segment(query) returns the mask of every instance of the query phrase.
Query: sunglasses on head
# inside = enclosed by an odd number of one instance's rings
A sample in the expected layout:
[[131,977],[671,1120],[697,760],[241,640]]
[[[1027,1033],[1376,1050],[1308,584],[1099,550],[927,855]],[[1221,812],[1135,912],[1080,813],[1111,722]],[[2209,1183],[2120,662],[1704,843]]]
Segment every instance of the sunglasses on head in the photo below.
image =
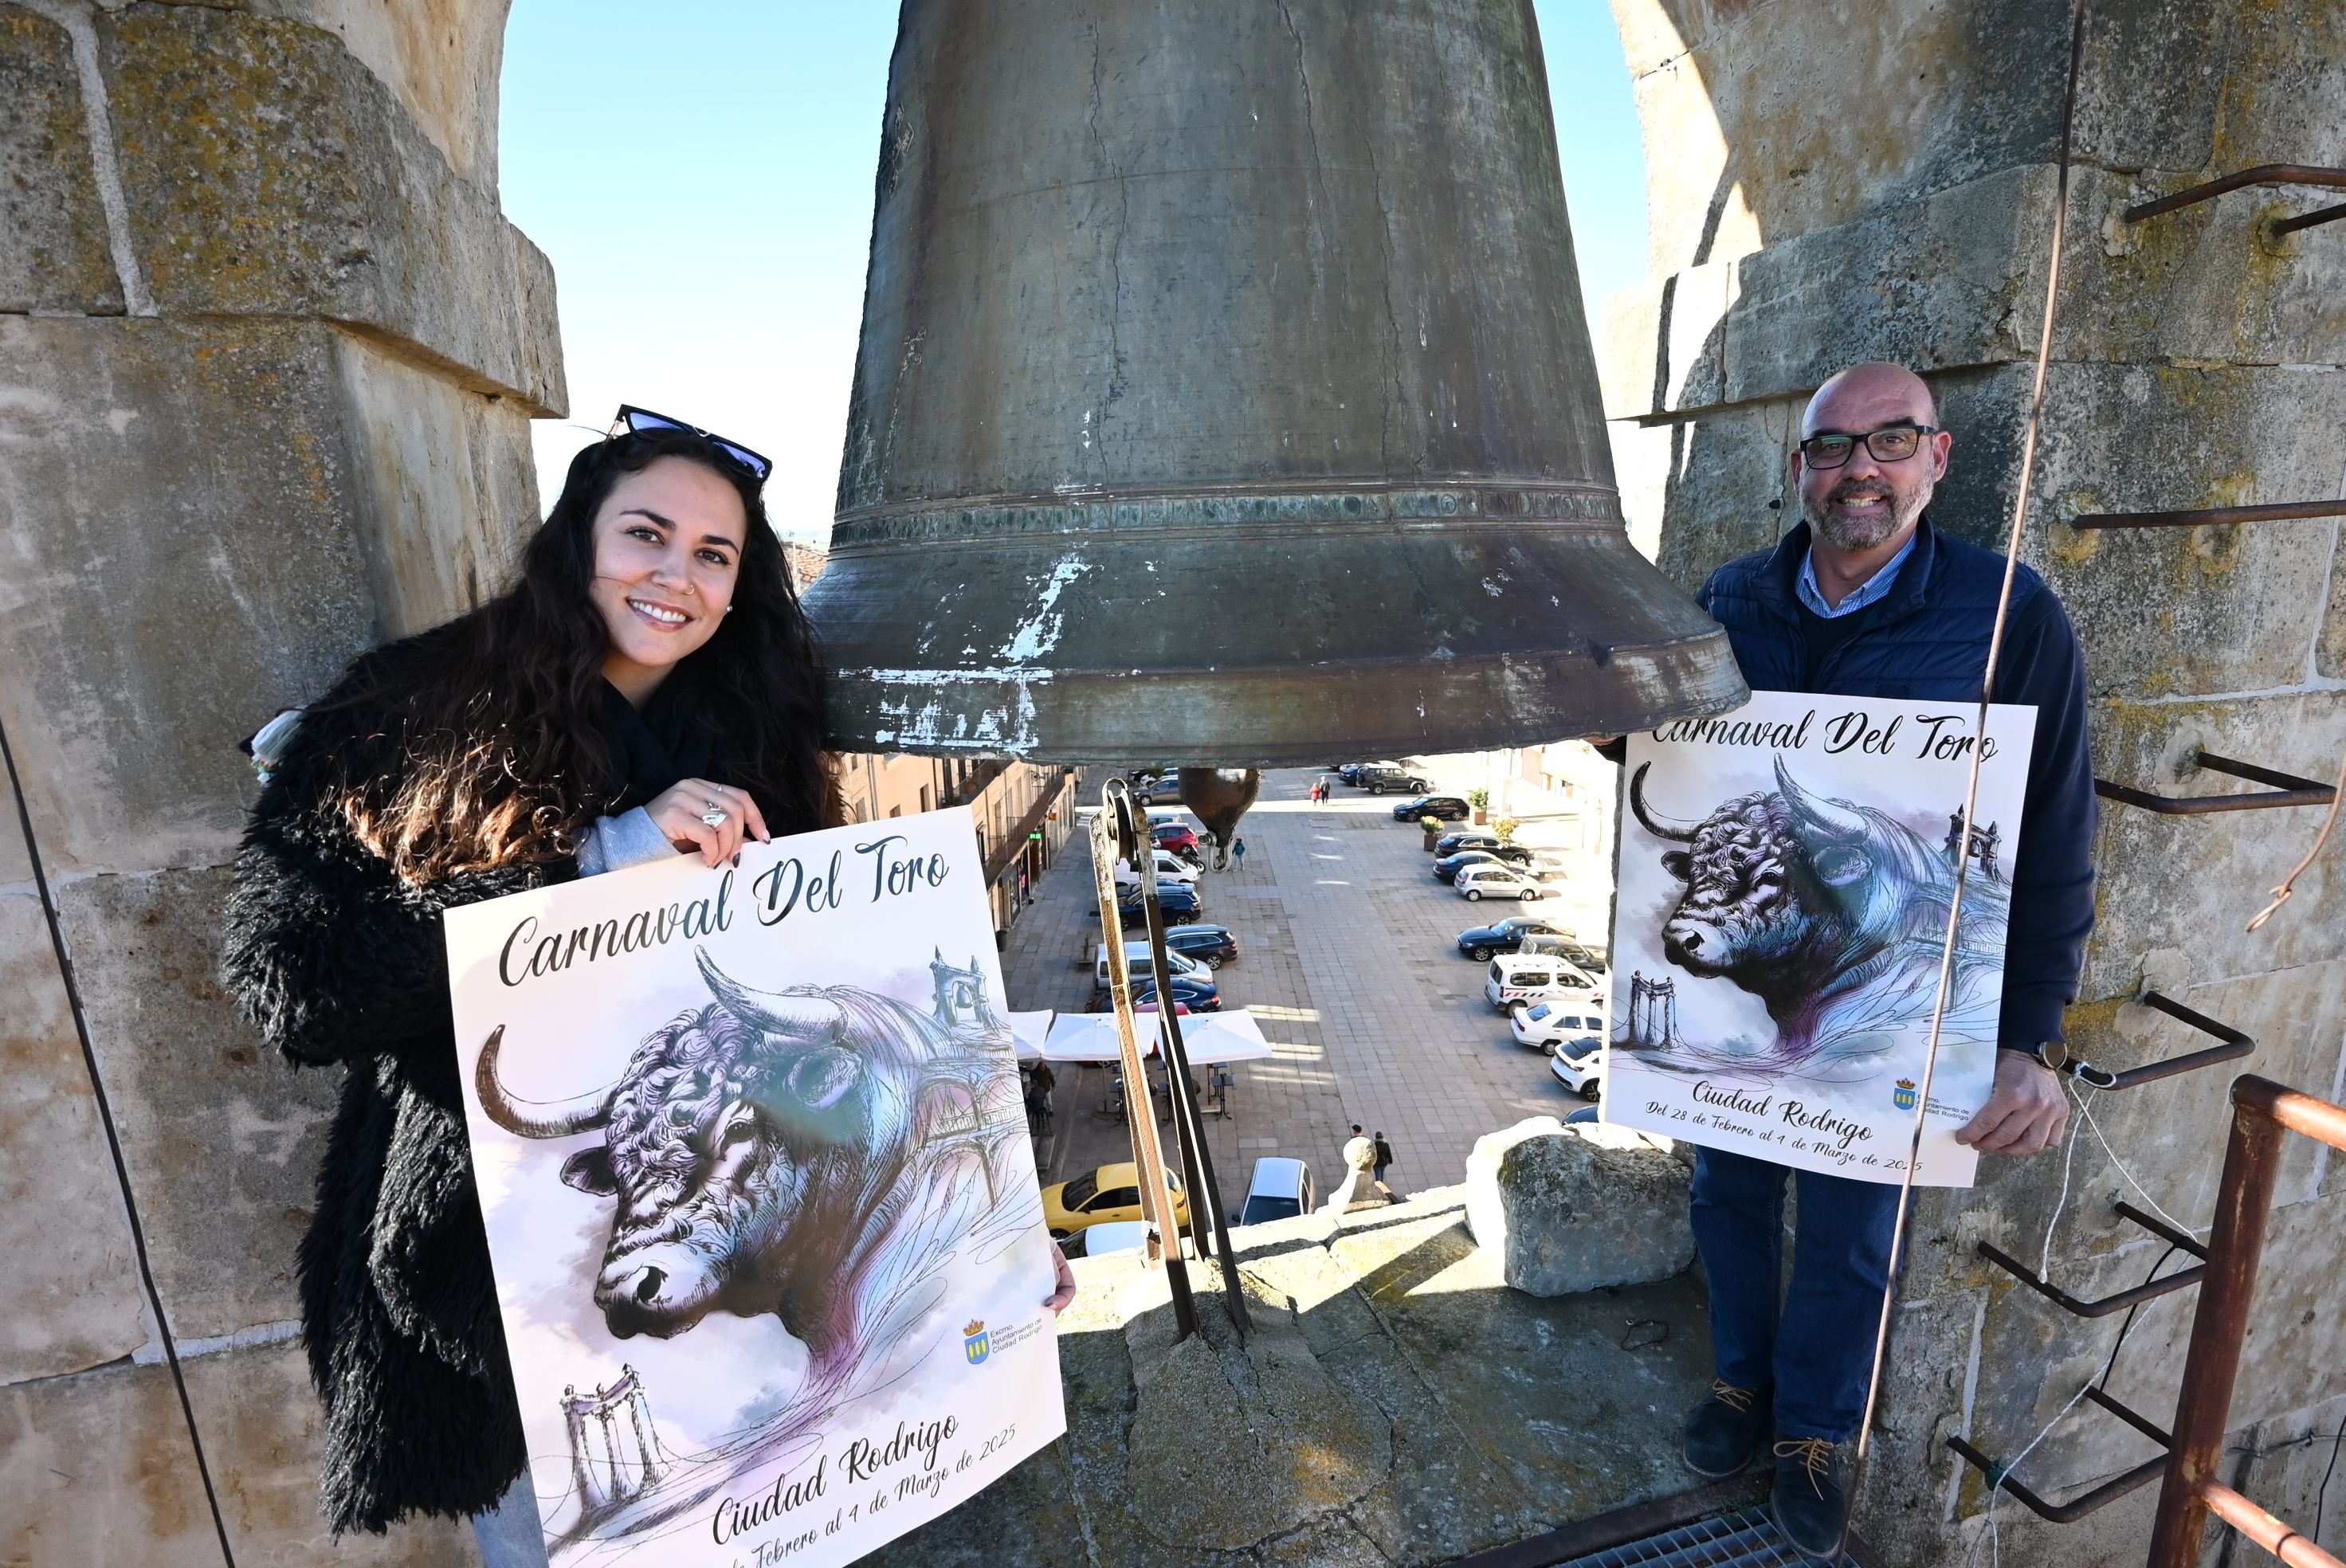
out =
[[647,433],[662,431],[675,431],[688,433],[708,442],[726,457],[741,467],[761,484],[770,476],[773,463],[767,457],[728,439],[679,420],[632,405],[621,404],[607,434],[613,439],[623,433]]

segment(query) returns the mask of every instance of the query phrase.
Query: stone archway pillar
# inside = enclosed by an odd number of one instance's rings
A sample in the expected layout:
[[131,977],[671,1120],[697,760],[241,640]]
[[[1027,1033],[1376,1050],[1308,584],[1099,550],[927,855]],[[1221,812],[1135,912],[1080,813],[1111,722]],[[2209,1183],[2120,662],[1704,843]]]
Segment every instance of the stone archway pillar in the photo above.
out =
[[[0,806],[0,1004],[7,1051],[0,1154],[0,1385],[12,1454],[0,1467],[14,1543],[36,1562],[218,1563],[219,1549],[130,1242],[128,1204],[141,1221],[160,1301],[240,1557],[444,1561],[445,1526],[329,1553],[314,1507],[314,1407],[297,1341],[291,1265],[337,1082],[263,1060],[214,979],[229,864],[253,784],[236,743],[280,708],[303,702],[364,646],[444,618],[492,584],[536,508],[527,423],[565,404],[550,266],[498,210],[494,148],[505,0],[295,0],[250,6],[0,0],[0,715],[22,789]],[[82,1036],[109,1101],[129,1181],[117,1183]],[[59,919],[62,955],[35,891],[36,855]]]

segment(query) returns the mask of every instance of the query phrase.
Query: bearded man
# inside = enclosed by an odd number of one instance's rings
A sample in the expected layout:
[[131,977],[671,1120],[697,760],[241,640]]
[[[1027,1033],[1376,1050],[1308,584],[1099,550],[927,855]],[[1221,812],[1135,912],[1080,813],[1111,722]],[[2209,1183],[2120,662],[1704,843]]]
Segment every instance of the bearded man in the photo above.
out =
[[[1805,518],[1774,546],[1719,568],[1699,600],[1726,628],[1742,672],[1752,688],[1927,701],[1966,709],[1978,701],[2006,561],[1934,529],[1926,509],[1953,448],[1924,382],[1899,365],[1864,362],[1837,373],[1813,395],[1790,465]],[[1701,1475],[1721,1478],[1745,1469],[1774,1430],[1772,1511],[1786,1537],[1805,1557],[1838,1561],[1847,1525],[1841,1452],[1862,1421],[1876,1323],[1892,1276],[1892,1245],[1899,1187],[1801,1171],[1791,1285],[1783,1292],[1780,1257],[1786,1166],[1701,1148],[1690,1197],[1693,1226],[1710,1288],[1717,1383],[1686,1421],[1685,1461]],[[2021,834],[2010,860],[2010,910],[1996,1069],[1990,1100],[1956,1136],[1982,1152],[2026,1156],[2058,1144],[2068,1107],[2058,1083],[2064,1008],[2073,1000],[2093,912],[2090,849],[2096,818],[2087,750],[2083,655],[2060,600],[2024,565],[2017,569],[1993,700],[2037,708]]]

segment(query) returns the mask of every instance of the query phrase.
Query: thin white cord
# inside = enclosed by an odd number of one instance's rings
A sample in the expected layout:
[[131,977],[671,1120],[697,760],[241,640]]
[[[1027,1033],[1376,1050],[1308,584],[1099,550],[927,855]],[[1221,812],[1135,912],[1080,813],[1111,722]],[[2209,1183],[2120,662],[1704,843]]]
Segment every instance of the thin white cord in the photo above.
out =
[[[2021,1464],[2077,1406],[2094,1386],[2094,1380],[2088,1380],[2040,1431],[2003,1471],[1991,1486],[1986,1514],[1986,1534],[1991,1545],[1991,1568],[2000,1568],[2000,1535],[1995,1517],[1995,1506],[2004,1491],[2002,1481],[2015,1474]],[[1976,1537],[1966,1558],[1966,1564],[1976,1555],[1977,1541]]]
[[2076,1103],[2081,1115],[2113,1165],[2133,1190],[2154,1213],[2178,1231],[2196,1235],[2209,1227],[2188,1226],[2172,1217],[2150,1196],[2128,1168],[2116,1156],[2086,1105],[2086,1094],[2080,1089],[2076,1094]]
[[2050,1255],[2055,1231],[2068,1199],[2076,1147],[2082,1140],[2073,1134],[2068,1139],[2064,1159],[2061,1189],[2045,1230],[2037,1278],[2045,1283],[2050,1284]]

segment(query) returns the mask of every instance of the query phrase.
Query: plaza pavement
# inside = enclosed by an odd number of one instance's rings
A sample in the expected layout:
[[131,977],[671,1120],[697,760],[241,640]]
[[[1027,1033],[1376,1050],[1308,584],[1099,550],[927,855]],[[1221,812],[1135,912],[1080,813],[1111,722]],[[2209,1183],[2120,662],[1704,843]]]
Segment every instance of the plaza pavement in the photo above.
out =
[[[1256,1157],[1273,1154],[1308,1160],[1323,1197],[1341,1175],[1339,1152],[1352,1122],[1384,1132],[1396,1155],[1388,1180],[1400,1192],[1458,1182],[1476,1137],[1534,1115],[1564,1115],[1584,1103],[1552,1079],[1544,1057],[1518,1046],[1481,993],[1485,970],[1456,953],[1457,932],[1521,911],[1545,912],[1601,943],[1608,890],[1585,867],[1564,899],[1471,903],[1434,880],[1417,828],[1391,820],[1392,800],[1341,789],[1323,806],[1307,799],[1316,769],[1266,772],[1260,799],[1239,829],[1248,849],[1241,871],[1203,876],[1204,920],[1231,928],[1241,956],[1217,977],[1227,1005],[1251,1007],[1274,1047],[1270,1060],[1235,1065],[1229,1115],[1205,1120],[1225,1204],[1238,1206]],[[1078,832],[1038,884],[1035,900],[1012,929],[1003,961],[1011,1007],[1082,1011],[1091,994],[1093,957],[1100,937],[1085,832]],[[1048,1182],[1131,1156],[1123,1123],[1096,1115],[1108,1095],[1107,1068],[1058,1068],[1056,1137],[1039,1153]],[[1086,769],[1080,799],[1096,805],[1104,770]],[[1441,780],[1436,758],[1420,769]]]

